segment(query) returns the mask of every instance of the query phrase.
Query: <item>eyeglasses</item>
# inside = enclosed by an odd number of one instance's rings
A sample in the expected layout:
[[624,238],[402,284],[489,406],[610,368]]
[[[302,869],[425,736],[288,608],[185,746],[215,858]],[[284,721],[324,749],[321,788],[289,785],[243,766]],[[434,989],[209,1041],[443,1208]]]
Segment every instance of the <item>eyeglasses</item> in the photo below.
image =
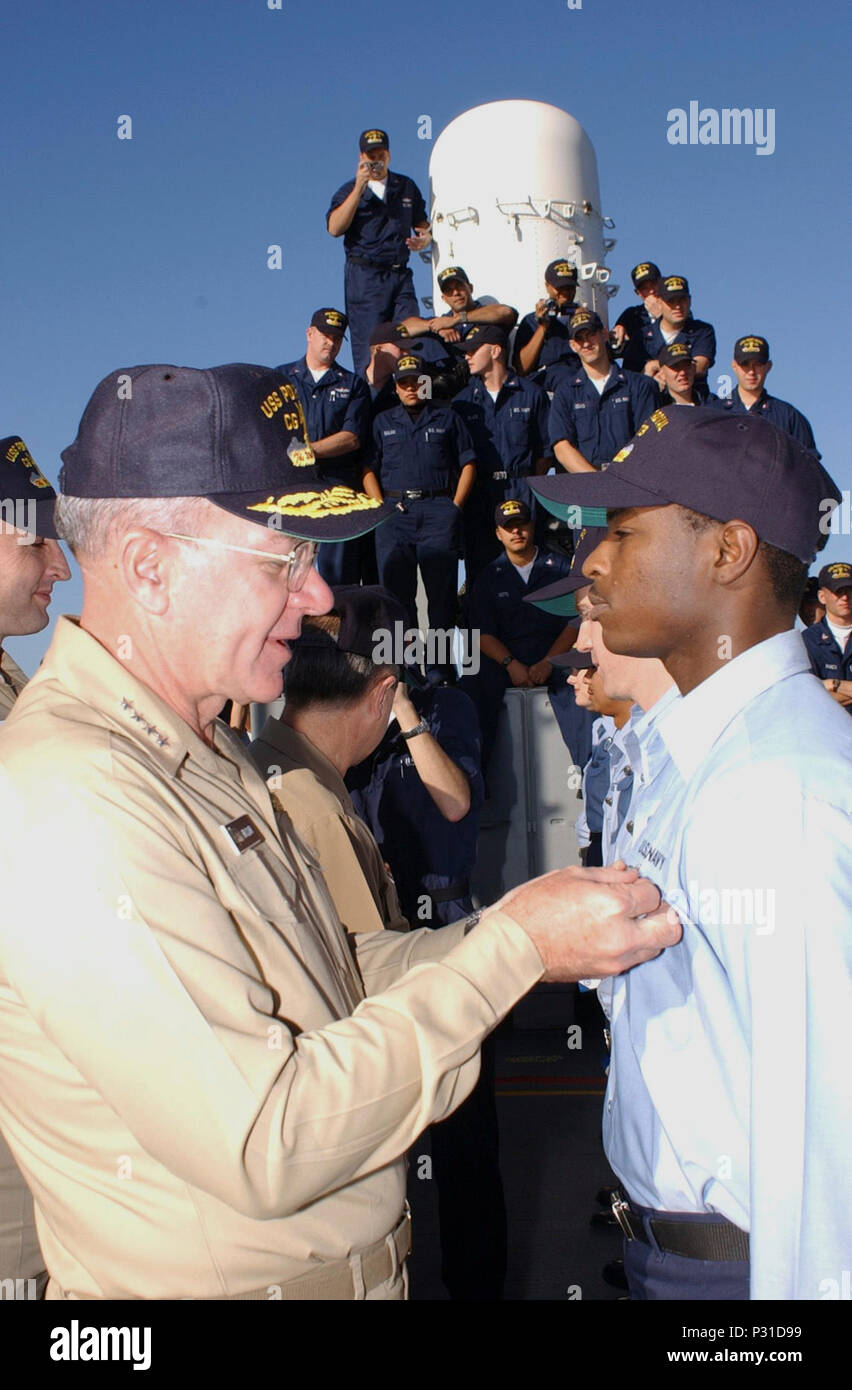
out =
[[282,568],[289,567],[288,587],[291,592],[299,591],[303,586],[312,567],[317,551],[317,543],[306,541],[300,542],[288,555],[278,555],[267,551],[227,544],[215,538],[192,536],[176,533],[163,533],[166,537],[202,545],[215,546],[222,549],[240,553],[255,555]]

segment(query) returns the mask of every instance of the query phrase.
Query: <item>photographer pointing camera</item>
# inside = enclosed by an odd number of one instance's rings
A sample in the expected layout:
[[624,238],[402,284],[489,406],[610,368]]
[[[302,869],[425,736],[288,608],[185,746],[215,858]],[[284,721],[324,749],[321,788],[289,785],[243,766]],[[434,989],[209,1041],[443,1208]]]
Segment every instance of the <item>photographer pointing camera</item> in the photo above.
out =
[[567,367],[573,369],[579,366],[579,359],[570,345],[570,325],[573,315],[580,306],[574,303],[578,276],[576,267],[565,259],[549,263],[545,271],[546,297],[538,299],[534,311],[525,316],[517,330],[514,351],[514,366],[519,375],[531,376],[546,389],[554,390],[556,382],[550,369],[557,363],[565,363]]
[[355,176],[334,193],[326,216],[328,232],[335,237],[343,236],[346,255],[345,278],[345,302],[351,336],[354,371],[363,373],[370,355],[370,331],[381,321],[398,322],[420,312],[408,263],[410,251],[423,251],[432,240],[422,193],[409,177],[390,171],[389,137],[384,130],[372,129],[362,132],[359,141],[360,156]]

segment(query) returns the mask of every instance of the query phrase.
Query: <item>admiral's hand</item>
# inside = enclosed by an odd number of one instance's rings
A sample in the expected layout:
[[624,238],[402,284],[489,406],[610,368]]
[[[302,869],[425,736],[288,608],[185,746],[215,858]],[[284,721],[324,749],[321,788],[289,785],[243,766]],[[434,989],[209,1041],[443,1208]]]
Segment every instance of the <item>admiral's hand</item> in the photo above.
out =
[[676,944],[682,936],[681,923],[653,883],[640,877],[637,870],[613,867],[584,869],[572,867],[552,872],[515,889],[494,905],[513,919],[532,938],[545,966],[544,981],[562,982],[616,975],[657,956],[666,947]]

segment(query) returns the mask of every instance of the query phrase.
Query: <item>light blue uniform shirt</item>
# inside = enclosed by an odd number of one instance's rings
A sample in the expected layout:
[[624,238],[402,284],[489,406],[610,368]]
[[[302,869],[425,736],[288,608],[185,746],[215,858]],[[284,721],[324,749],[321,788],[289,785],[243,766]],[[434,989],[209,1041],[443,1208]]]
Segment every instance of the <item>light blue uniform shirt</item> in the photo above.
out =
[[[638,704],[633,706],[628,722],[615,738],[623,753],[623,762],[617,767],[619,800],[613,804],[615,812],[611,825],[605,824],[603,842],[605,866],[624,858],[635,836],[646,823],[657,806],[659,776],[669,759],[668,750],[656,727],[659,720],[676,700],[681,698],[678,688],[674,684],[645,712]],[[625,787],[628,793],[627,804],[623,805]]]
[[719,1212],[751,1234],[751,1298],[817,1299],[840,1287],[852,1253],[852,1089],[848,1075],[852,1031],[852,721],[812,676],[800,634],[791,630],[764,641],[723,666],[683,699],[674,700],[654,725],[670,756],[657,770],[652,813],[623,856],[657,884],[684,923],[683,941],[614,981],[612,1026],[613,1051],[604,1114],[604,1141],[609,1160],[630,1196],[643,1206],[667,1211]]
[[581,789],[583,808],[575,823],[575,832],[580,849],[587,848],[591,842],[591,831],[597,832],[602,805],[609,779],[609,752],[616,729],[614,721],[611,716],[599,716],[592,725],[591,736],[592,753],[583,771]]

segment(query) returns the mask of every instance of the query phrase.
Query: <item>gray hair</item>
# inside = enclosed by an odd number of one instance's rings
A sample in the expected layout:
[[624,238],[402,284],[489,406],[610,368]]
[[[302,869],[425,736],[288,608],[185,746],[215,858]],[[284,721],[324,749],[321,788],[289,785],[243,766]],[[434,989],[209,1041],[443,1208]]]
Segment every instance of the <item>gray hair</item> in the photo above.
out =
[[195,534],[202,530],[212,504],[204,498],[194,497],[93,499],[60,495],[55,504],[54,518],[58,535],[67,543],[76,557],[99,558],[109,552],[123,532],[138,527],[144,527],[163,532],[173,531]]

